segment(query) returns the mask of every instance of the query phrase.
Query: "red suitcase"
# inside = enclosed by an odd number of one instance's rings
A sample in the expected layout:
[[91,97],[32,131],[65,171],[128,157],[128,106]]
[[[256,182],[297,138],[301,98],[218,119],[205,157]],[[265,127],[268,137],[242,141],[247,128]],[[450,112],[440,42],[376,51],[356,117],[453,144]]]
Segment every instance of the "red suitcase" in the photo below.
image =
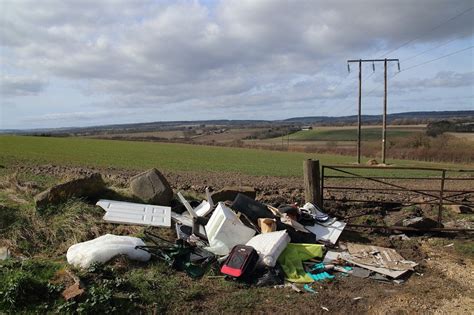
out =
[[225,262],[221,268],[221,273],[237,278],[247,275],[253,272],[256,266],[259,257],[257,251],[253,247],[244,245],[236,245],[231,251],[228,257]]

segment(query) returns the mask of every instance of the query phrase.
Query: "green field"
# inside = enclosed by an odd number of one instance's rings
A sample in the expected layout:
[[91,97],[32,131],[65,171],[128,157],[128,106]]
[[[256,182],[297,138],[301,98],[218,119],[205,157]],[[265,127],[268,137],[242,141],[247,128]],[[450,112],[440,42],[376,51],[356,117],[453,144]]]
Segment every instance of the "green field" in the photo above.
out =
[[[345,129],[323,130],[313,129],[315,130],[305,130],[299,131],[290,135],[290,140],[309,141],[357,141],[357,129],[353,129]],[[380,140],[382,136],[382,128],[366,128],[362,130],[362,140],[367,141]],[[404,137],[409,136],[420,131],[398,129],[387,129],[387,138]]]
[[[110,167],[128,169],[145,169],[153,167],[168,171],[228,172],[232,172],[253,175],[290,176],[302,176],[302,161],[309,158],[318,159],[324,164],[349,164],[354,162],[355,157],[325,154],[315,154],[236,148],[150,142],[123,141],[74,138],[30,137],[22,136],[0,136],[0,164],[7,165],[14,163],[69,165],[91,167]],[[387,162],[402,166],[411,166],[460,168],[459,165],[400,160],[391,160]]]

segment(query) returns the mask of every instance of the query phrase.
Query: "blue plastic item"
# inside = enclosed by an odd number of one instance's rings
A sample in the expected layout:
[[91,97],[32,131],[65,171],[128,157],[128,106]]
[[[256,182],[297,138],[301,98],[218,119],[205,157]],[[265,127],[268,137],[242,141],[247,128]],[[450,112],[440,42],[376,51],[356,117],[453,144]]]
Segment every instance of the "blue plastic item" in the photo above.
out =
[[305,284],[303,288],[308,292],[315,294],[318,292],[314,290],[310,285],[306,284]]
[[318,281],[322,281],[326,279],[332,279],[336,277],[326,272],[320,272],[322,273],[314,274],[308,273],[308,277],[309,275],[313,280]]

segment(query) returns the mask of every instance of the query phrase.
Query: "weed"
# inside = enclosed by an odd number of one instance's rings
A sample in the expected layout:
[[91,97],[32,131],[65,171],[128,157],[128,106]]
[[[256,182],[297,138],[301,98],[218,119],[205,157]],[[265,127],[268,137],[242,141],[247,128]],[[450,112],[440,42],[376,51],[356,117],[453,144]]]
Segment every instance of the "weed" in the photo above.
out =
[[42,305],[45,307],[51,302],[57,299],[63,287],[49,282],[59,268],[59,264],[47,261],[39,260],[27,260],[22,262],[11,260],[1,263],[0,276],[0,310],[20,309],[28,309]]

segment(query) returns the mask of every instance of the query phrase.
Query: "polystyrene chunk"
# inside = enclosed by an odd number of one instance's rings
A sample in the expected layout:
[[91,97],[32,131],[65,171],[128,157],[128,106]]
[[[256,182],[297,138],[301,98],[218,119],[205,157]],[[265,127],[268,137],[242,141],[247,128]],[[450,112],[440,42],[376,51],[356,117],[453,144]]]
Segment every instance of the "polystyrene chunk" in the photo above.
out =
[[95,239],[70,246],[67,252],[67,259],[68,263],[74,266],[82,268],[87,268],[94,263],[104,263],[118,255],[126,255],[129,259],[141,261],[148,261],[151,257],[150,253],[140,249],[134,248],[137,246],[144,246],[145,244],[140,238],[125,236],[118,236],[110,234],[106,234]]

